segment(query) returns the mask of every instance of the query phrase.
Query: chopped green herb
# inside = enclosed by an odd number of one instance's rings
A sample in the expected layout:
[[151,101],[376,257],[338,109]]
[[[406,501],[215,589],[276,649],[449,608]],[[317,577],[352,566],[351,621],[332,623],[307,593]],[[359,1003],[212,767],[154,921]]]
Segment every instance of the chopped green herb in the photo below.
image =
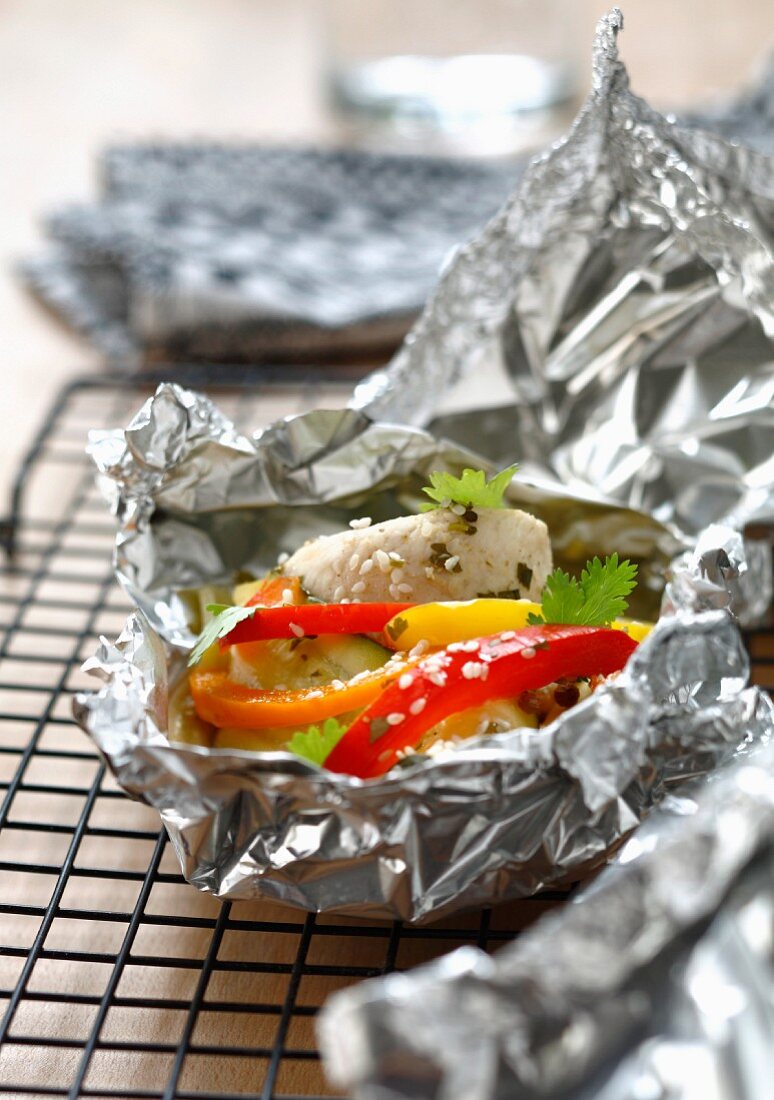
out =
[[504,494],[518,468],[518,463],[508,467],[487,481],[484,471],[466,468],[459,479],[452,474],[436,471],[430,473],[430,485],[422,489],[432,502],[421,505],[420,511],[425,512],[456,504],[464,505],[466,509],[481,508],[501,508],[506,506],[503,502]]
[[253,616],[258,609],[257,605],[249,607],[218,604],[209,604],[205,609],[214,616],[205,626],[201,632],[189,656],[188,665],[190,667],[198,662],[204,654],[216,641],[225,636],[239,623]]
[[517,566],[517,579],[520,585],[528,589],[532,583],[533,571],[525,563],[519,562]]
[[628,606],[627,597],[636,585],[637,565],[626,560],[620,563],[615,553],[605,558],[604,565],[597,556],[588,562],[581,575],[580,581],[571,577],[561,569],[556,569],[547,579],[542,598],[542,615],[530,614],[528,621],[532,625],[547,623],[583,625],[605,625],[624,614]]
[[408,622],[401,616],[396,616],[393,620],[386,625],[386,632],[392,641],[396,641],[399,636],[408,628]]
[[334,718],[327,718],[323,724],[322,729],[314,724],[306,731],[297,731],[288,743],[288,749],[296,755],[317,765],[322,766],[329,755],[340,741],[347,729]]

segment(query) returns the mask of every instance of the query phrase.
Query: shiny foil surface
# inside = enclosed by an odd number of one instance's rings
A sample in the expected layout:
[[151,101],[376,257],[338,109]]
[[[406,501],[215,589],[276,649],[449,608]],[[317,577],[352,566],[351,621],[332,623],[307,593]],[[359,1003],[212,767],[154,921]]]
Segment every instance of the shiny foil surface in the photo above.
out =
[[[281,421],[254,438],[239,434],[207,398],[164,384],[123,432],[95,433],[90,448],[118,522],[116,573],[138,608],[115,644],[104,640],[88,666],[104,684],[75,700],[76,717],[103,752],[124,790],[158,808],[190,882],[223,898],[266,896],[306,909],[418,920],[580,879],[668,794],[734,756],[764,732],[762,697],[747,685],[748,659],[729,606],[753,619],[770,601],[770,550],[760,535],[772,511],[771,341],[766,335],[772,268],[764,237],[767,177],[762,160],[705,135],[679,131],[630,94],[614,46],[620,18],[615,11],[599,24],[594,89],[569,138],[535,163],[505,211],[453,263],[410,340],[391,367],[362,386],[348,410],[318,411]],[[546,729],[477,739],[433,760],[416,759],[375,781],[332,775],[286,753],[254,754],[169,743],[165,734],[168,688],[182,675],[192,639],[188,591],[206,583],[229,583],[239,570],[260,574],[312,536],[344,529],[351,518],[367,515],[376,521],[417,510],[429,471],[487,465],[477,453],[499,438],[525,466],[507,496],[549,525],[556,563],[577,570],[590,555],[616,552],[641,566],[634,614],[663,618],[620,677]],[[503,350],[516,397],[510,407],[460,413],[445,423],[456,443],[420,428],[487,338]],[[608,223],[607,265],[596,255]]]
[[774,714],[770,699],[749,691],[739,698],[749,724],[763,735],[757,750],[663,806],[628,842],[613,864],[570,904],[544,918],[494,957],[468,946],[413,971],[370,981],[333,995],[320,1016],[318,1030],[329,1076],[357,1100],[522,1100],[560,1096],[569,1100],[766,1100],[771,1096],[774,1014]]
[[[566,138],[532,161],[511,199],[480,235],[458,250],[426,309],[388,369],[374,373],[357,388],[354,404],[378,418],[422,425],[435,415],[439,396],[462,377],[476,376],[487,357],[500,357],[515,397],[512,408],[490,413],[485,433],[489,447],[535,463],[567,484],[645,510],[693,535],[715,522],[774,522],[774,161],[768,157],[699,130],[673,124],[632,93],[616,44],[623,17],[615,8],[597,25],[591,94]],[[455,432],[454,419],[443,430]]]

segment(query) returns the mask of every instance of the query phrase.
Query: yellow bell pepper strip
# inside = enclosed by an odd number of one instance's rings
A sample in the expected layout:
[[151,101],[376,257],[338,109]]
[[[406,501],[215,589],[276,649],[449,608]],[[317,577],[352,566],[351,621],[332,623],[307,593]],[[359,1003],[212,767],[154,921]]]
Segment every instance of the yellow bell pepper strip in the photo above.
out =
[[189,685],[196,712],[202,720],[220,728],[260,729],[285,726],[296,728],[367,707],[394,679],[407,671],[415,662],[391,659],[386,665],[372,671],[361,672],[348,681],[311,688],[286,690],[253,688],[234,682],[225,671],[196,668],[189,671]]
[[625,618],[614,620],[611,624],[612,629],[617,630],[624,631],[633,639],[638,643],[642,641],[650,634],[654,627],[654,623],[646,621],[641,621]]
[[494,634],[503,631],[520,629],[527,626],[530,613],[540,613],[540,605],[528,600],[480,598],[467,601],[434,602],[415,605],[399,613],[387,623],[384,629],[384,644],[395,650],[408,651],[421,641],[425,641],[432,647],[444,647],[457,641],[463,641]]
[[[437,602],[415,605],[400,613],[385,625],[383,643],[393,650],[408,651],[423,639],[431,647],[443,647],[458,641],[464,641],[508,630],[520,630],[528,625],[529,616],[540,614],[541,605],[528,600],[481,598],[468,601]],[[626,631],[636,642],[642,641],[652,629],[653,624],[620,618],[611,624],[613,629]]]
[[400,751],[415,746],[427,731],[450,715],[492,699],[518,697],[523,691],[540,688],[560,678],[610,674],[621,669],[637,645],[626,633],[603,627],[582,627],[567,625],[541,625],[452,645],[425,658],[386,687],[379,697],[357,718],[324,762],[327,769],[365,778],[382,775],[396,763]]
[[244,619],[220,639],[221,646],[225,647],[249,642],[327,634],[356,634],[381,632],[387,622],[413,605],[404,603],[364,603],[332,604],[310,603],[299,607],[291,606],[259,607],[253,615]]

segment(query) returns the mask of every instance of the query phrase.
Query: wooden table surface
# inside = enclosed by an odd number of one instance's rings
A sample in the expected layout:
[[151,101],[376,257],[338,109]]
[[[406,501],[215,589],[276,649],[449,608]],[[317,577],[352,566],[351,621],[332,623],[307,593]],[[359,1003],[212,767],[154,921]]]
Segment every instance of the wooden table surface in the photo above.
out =
[[[64,329],[23,292],[10,274],[13,261],[40,246],[39,216],[57,204],[93,197],[96,153],[111,139],[196,137],[335,142],[341,137],[320,98],[320,3],[311,0],[17,0],[0,0],[0,335],[3,370],[3,430],[0,434],[0,493],[9,483],[14,465],[57,387],[71,374],[99,366],[98,354]],[[661,106],[699,102],[739,86],[771,47],[771,0],[630,0],[624,5],[627,24],[622,46],[636,89]],[[62,1035],[61,1048],[8,1047],[3,1078],[19,1080],[26,1072],[33,1088],[65,1079],[77,1055],[66,1037],[89,1033],[89,1011],[61,1018],[32,1001],[18,1025],[31,1034]],[[157,898],[158,934],[140,946],[145,956],[183,953],[198,958],[207,950],[210,928],[187,932],[186,943],[173,942],[162,913],[186,913],[193,922],[213,919],[218,907],[209,899],[185,887]],[[134,1088],[152,1087],[160,1072],[155,1063],[139,1068],[117,1050],[97,1063],[88,1084],[108,1088],[130,1076]],[[238,1015],[203,1020],[199,1043],[261,1042],[254,1016]],[[102,894],[84,877],[68,900],[70,906],[129,908],[118,883]],[[121,800],[105,802],[106,824],[124,821],[136,831],[155,829],[155,816],[144,807]],[[78,941],[75,923],[59,922],[62,944],[52,938],[51,948],[115,951],[109,925],[100,926],[101,940]],[[227,930],[227,952],[268,950],[267,963],[282,968],[286,946],[282,937],[238,943],[238,931]],[[132,1033],[163,1045],[181,1024],[179,1017],[145,1014]],[[300,1062],[282,1089],[296,1094],[326,1091],[317,1064]],[[353,961],[353,941],[331,935],[316,963],[333,966]],[[583,23],[582,49],[587,53],[602,1],[577,0]],[[56,836],[36,835],[28,856],[43,863],[56,861]],[[244,903],[233,910],[237,920],[283,919],[270,908]],[[242,1060],[222,1089],[255,1088],[254,1073]],[[165,992],[184,999],[192,994],[194,978],[182,970],[163,975],[178,984]],[[158,981],[158,970],[135,967],[130,995]],[[312,1046],[311,1018],[295,1021],[294,1046]],[[108,856],[141,870],[148,853],[128,849]],[[358,943],[359,961],[367,966],[385,944],[373,939]],[[123,611],[119,600],[97,625],[108,632],[118,628]],[[53,757],[36,777],[40,783],[64,783]],[[0,986],[13,983],[17,959],[0,960]],[[33,905],[43,887],[36,880],[24,884],[19,897]],[[66,742],[64,728],[44,733],[52,755]],[[419,940],[398,963],[406,966],[428,956]],[[35,935],[37,917],[17,921],[20,942]],[[71,803],[53,798],[47,811],[66,822]],[[183,1086],[195,1090],[206,1076],[192,1062]],[[103,1035],[125,1034],[129,1023],[113,1014]],[[50,985],[64,979],[52,963],[41,979]],[[314,1005],[329,991],[321,980],[309,995]],[[512,911],[496,918],[510,926],[525,918]],[[175,864],[167,848],[161,869],[172,873]],[[454,945],[440,937],[433,943],[436,954]],[[106,858],[96,848],[88,853],[92,861]],[[239,1000],[232,984],[223,996]],[[5,580],[13,593],[23,581]],[[107,555],[110,532],[101,542]]]

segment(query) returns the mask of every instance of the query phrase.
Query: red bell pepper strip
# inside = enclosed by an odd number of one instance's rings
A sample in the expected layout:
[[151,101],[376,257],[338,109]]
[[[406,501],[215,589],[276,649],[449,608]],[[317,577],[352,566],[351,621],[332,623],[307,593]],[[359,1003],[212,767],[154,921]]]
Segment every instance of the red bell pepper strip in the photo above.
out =
[[257,641],[285,638],[302,637],[306,635],[374,633],[381,632],[390,619],[413,604],[397,603],[369,603],[329,604],[311,603],[306,605],[259,608],[252,617],[239,623],[219,641],[222,647]]
[[546,625],[505,632],[468,642],[456,643],[425,658],[386,687],[379,697],[356,719],[324,762],[327,769],[368,779],[383,774],[396,763],[399,751],[417,745],[423,734],[450,715],[491,700],[518,696],[522,691],[540,688],[562,677],[606,675],[621,669],[637,644],[626,633],[603,627]]

